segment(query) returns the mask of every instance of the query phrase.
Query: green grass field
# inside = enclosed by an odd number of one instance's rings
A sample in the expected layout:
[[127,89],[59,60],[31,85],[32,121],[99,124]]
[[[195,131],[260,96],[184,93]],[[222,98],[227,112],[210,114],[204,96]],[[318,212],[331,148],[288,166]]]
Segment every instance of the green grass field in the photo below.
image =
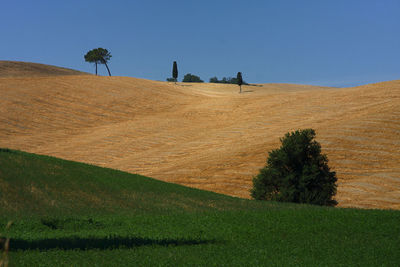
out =
[[[10,239],[9,266],[168,266],[173,265],[202,266],[400,266],[400,211],[344,209],[246,200],[167,183],[141,176],[79,163],[17,151],[0,149],[0,233]],[[5,227],[10,220],[13,224],[7,231]]]

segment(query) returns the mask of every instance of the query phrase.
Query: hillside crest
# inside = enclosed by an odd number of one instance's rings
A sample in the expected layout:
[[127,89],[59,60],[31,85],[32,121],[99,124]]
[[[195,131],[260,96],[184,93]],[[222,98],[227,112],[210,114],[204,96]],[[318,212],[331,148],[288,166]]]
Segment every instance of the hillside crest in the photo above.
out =
[[34,77],[53,76],[76,75],[91,75],[88,73],[79,71],[71,69],[55,66],[44,64],[27,62],[13,61],[0,61],[0,78],[5,77]]

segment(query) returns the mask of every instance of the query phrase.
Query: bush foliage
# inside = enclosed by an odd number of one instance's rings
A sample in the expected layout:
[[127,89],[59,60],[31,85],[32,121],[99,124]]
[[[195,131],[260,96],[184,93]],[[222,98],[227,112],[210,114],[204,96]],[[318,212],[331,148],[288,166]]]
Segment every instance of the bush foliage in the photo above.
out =
[[194,75],[193,75],[190,73],[189,73],[185,75],[182,81],[183,82],[196,82],[203,83],[204,81],[199,78],[201,77]]
[[253,188],[250,195],[255,199],[260,200],[270,200],[288,202],[316,204],[319,205],[335,205],[336,201],[331,198],[336,194],[336,173],[329,170],[327,156],[321,153],[321,146],[317,141],[313,140],[316,132],[312,129],[306,129],[304,130],[298,130],[294,132],[288,133],[280,140],[282,144],[280,148],[269,152],[267,164],[253,180]]
[[[209,79],[210,84],[211,83],[215,83],[232,84],[238,84],[238,79],[235,77],[223,77],[220,81],[216,76]],[[249,84],[244,81],[242,81],[242,84],[247,85]]]

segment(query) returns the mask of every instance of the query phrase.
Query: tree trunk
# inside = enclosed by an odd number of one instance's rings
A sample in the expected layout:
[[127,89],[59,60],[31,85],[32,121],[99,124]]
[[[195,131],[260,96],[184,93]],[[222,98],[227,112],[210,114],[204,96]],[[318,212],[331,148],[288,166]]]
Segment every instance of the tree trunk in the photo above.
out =
[[241,85],[240,86],[240,92],[238,93],[241,93],[242,92]]
[[107,69],[109,76],[111,76],[111,75],[110,71],[106,62],[104,63]]
[[98,73],[97,72],[97,61],[95,64],[95,69],[96,77]]

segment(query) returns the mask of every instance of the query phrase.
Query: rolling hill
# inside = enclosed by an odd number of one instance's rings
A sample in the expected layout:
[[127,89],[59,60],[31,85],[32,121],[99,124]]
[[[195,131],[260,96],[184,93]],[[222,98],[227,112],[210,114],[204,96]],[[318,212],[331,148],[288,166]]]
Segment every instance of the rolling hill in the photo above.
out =
[[315,128],[318,140],[330,160],[329,164],[339,178],[337,199],[340,207],[379,208],[400,209],[400,81],[391,81],[351,88],[331,88],[301,85],[279,84],[264,84],[256,86],[243,86],[244,94],[239,94],[236,85],[171,83],[124,77],[98,77],[91,75],[41,75],[39,70],[28,75],[22,62],[19,67],[15,67],[12,75],[0,73],[0,146],[118,169],[188,186],[246,198],[252,185],[252,178],[265,163],[268,151],[279,146],[279,138],[289,131],[301,128]]
[[0,77],[38,77],[49,76],[72,75],[89,75],[89,73],[78,71],[71,69],[59,67],[43,64],[26,62],[10,61],[0,61]]

